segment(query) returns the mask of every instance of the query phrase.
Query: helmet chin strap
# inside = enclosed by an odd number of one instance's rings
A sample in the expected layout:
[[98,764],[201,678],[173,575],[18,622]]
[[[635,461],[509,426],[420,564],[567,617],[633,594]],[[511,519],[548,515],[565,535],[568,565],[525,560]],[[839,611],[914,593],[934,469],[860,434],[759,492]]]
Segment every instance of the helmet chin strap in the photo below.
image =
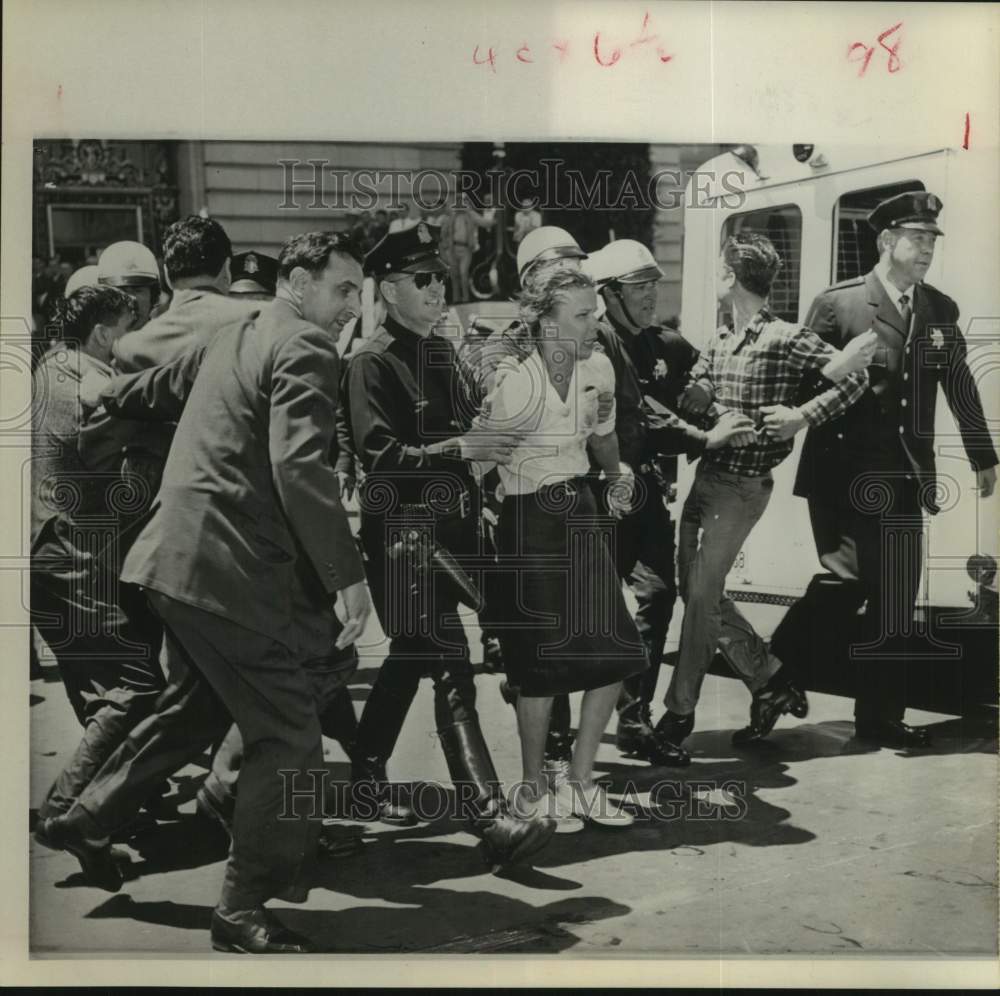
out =
[[614,282],[607,284],[607,289],[611,292],[618,304],[622,312],[630,324],[634,327],[641,330],[643,326],[636,320],[625,303],[623,295],[621,292],[621,285]]

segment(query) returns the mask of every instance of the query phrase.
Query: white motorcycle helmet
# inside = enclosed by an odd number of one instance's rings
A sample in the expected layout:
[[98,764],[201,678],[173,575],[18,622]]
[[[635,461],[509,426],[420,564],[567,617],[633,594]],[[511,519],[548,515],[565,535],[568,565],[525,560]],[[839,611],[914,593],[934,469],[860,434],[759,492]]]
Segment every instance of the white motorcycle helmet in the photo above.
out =
[[141,243],[130,241],[121,241],[112,244],[103,251],[97,265],[99,283],[121,288],[160,285],[159,271],[155,257],[150,249]]
[[519,245],[517,253],[517,265],[519,278],[523,284],[526,275],[533,266],[539,263],[561,258],[574,258],[584,260],[587,256],[573,237],[565,230],[556,226],[542,226],[527,233]]
[[97,286],[99,282],[97,265],[91,264],[79,268],[73,272],[68,279],[64,289],[64,297],[69,298],[71,294],[82,287],[89,286]]
[[663,273],[649,249],[637,240],[621,239],[610,243],[586,259],[580,268],[599,285],[611,283],[626,284],[639,284],[662,278]]

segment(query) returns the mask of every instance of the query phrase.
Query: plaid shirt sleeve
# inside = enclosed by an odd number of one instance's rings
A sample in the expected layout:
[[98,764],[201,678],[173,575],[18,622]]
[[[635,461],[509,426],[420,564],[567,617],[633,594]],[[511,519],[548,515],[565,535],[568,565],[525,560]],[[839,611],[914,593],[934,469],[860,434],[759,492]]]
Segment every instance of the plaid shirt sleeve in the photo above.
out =
[[[861,397],[868,386],[868,371],[860,371],[849,375],[800,406],[799,410],[809,426],[817,426],[840,415]],[[837,351],[807,327],[799,327],[791,337],[789,359],[793,366],[803,371],[821,370]]]
[[717,334],[714,334],[708,343],[699,355],[689,374],[688,384],[696,384],[704,388],[714,400],[716,393],[715,385],[712,378],[713,358],[716,344]]

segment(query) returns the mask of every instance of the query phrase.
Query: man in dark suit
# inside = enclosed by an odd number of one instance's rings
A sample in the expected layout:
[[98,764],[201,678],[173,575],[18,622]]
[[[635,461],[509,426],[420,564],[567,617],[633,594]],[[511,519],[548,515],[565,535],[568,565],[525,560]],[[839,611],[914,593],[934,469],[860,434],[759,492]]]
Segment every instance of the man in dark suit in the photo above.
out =
[[878,235],[880,259],[873,272],[825,290],[814,302],[806,324],[825,340],[840,348],[872,329],[878,338],[867,390],[858,403],[840,417],[807,433],[794,492],[807,499],[819,559],[828,573],[815,578],[805,598],[793,606],[774,635],[771,648],[777,657],[792,664],[812,657],[811,641],[823,632],[846,632],[862,605],[866,603],[860,641],[852,644],[851,655],[859,669],[854,725],[859,738],[886,745],[920,747],[930,745],[929,731],[905,725],[905,659],[922,567],[923,511],[937,513],[934,425],[937,390],[940,384],[959,429],[982,499],[993,493],[997,458],[988,433],[977,386],[966,360],[966,344],[958,329],[959,308],[951,298],[922,281],[933,258],[941,201],[931,192],[909,192],[884,201],[870,214],[869,223]]
[[218,221],[194,215],[180,220],[170,226],[164,236],[164,270],[173,295],[166,311],[116,342],[113,353],[115,366],[123,372],[133,372],[168,363],[193,346],[207,344],[219,329],[246,316],[252,309],[253,303],[230,297],[232,246],[229,237]]
[[344,323],[358,313],[362,269],[335,234],[310,233],[290,239],[281,250],[278,297],[253,319],[235,323],[167,365],[112,384],[104,396],[109,408],[131,418],[143,414],[180,419],[151,519],[126,558],[122,580],[144,587],[165,628],[167,670],[174,660],[204,679],[212,694],[190,695],[141,724],[110,762],[116,775],[98,794],[87,789],[67,816],[45,824],[51,835],[78,854],[87,842],[99,846],[140,795],[129,776],[141,758],[146,783],[155,775],[157,756],[168,757],[158,776],[174,771],[186,745],[189,760],[235,721],[246,749],[233,824],[233,843],[220,901],[212,920],[212,942],[217,949],[256,953],[297,953],[312,950],[308,941],[283,927],[262,904],[272,896],[300,902],[308,891],[301,879],[315,849],[319,820],[282,811],[287,790],[283,777],[323,768],[317,705],[302,664],[334,646],[341,650],[360,636],[371,608],[360,558],[341,505],[333,461],[339,377],[336,337]]
[[[229,298],[232,247],[227,234],[218,221],[191,215],[172,224],[164,235],[164,271],[174,294],[166,311],[117,340],[113,345],[112,362],[117,371],[132,373],[171,362],[191,348],[207,344],[220,329],[249,315],[255,303]],[[135,431],[123,453],[125,472],[133,474],[145,481],[150,498],[156,494],[173,435],[170,425],[147,424]]]

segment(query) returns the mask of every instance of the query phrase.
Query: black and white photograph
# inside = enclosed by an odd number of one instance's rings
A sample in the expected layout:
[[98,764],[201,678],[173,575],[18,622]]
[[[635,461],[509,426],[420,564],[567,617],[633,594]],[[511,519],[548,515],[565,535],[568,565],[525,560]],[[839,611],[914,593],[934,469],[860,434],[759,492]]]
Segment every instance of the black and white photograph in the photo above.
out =
[[[131,982],[180,984],[141,967],[168,962],[192,981],[295,979],[307,985],[677,985],[690,963],[693,985],[992,986],[997,982],[998,462],[1000,339],[996,5],[878,4],[670,4],[433,5],[291,3],[279,54],[267,58],[280,11],[252,3],[150,5],[153,23],[189,32],[190,47],[148,32],[117,2],[92,6],[93,33],[50,35],[52,96],[33,95],[5,127],[2,336],[6,658],[11,665],[8,863],[23,889],[6,932],[25,977],[73,982],[73,963],[139,967]],[[680,86],[706,74],[720,89],[663,121],[664,72]],[[358,53],[305,72],[320,25]],[[87,19],[52,0],[36,22],[65,31]],[[88,52],[101,63],[73,106]],[[791,36],[817,51],[786,57]],[[791,60],[770,79],[761,59]],[[686,68],[705,43],[711,64]],[[108,33],[118,10],[128,38]]]

